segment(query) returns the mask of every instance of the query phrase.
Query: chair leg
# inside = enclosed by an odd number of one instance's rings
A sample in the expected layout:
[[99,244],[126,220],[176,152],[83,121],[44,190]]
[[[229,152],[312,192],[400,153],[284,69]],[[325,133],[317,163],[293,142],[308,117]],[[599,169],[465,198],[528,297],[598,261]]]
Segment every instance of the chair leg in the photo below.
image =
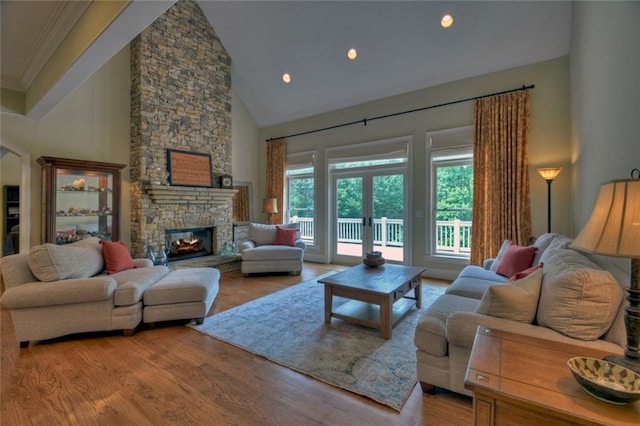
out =
[[29,341],[21,341],[19,344],[20,348],[25,348],[29,346]]
[[195,321],[197,325],[202,325],[204,323],[204,319],[206,318],[202,317],[198,317],[200,318],[196,318]]

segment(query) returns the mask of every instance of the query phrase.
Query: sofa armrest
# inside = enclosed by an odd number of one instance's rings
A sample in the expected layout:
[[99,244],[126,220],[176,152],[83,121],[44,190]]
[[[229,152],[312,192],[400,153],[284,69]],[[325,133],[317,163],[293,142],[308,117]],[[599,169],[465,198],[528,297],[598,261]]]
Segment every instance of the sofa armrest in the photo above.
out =
[[152,260],[147,258],[135,258],[134,260],[133,258],[134,267],[137,268],[150,267],[154,266],[154,264]]
[[256,247],[255,241],[248,240],[243,242],[242,242],[239,247],[239,251],[241,254],[244,250],[254,248]]
[[103,301],[112,298],[117,285],[114,279],[108,276],[98,276],[89,278],[72,279],[49,282],[31,282],[6,290],[0,301],[1,305],[7,309],[33,308],[57,305],[67,305],[79,303],[87,303]]
[[495,258],[488,258],[484,260],[483,265],[483,269],[488,270],[490,270],[495,260]]
[[301,248],[304,252],[306,248],[306,243],[301,239],[296,239],[294,243],[294,247],[296,247]]

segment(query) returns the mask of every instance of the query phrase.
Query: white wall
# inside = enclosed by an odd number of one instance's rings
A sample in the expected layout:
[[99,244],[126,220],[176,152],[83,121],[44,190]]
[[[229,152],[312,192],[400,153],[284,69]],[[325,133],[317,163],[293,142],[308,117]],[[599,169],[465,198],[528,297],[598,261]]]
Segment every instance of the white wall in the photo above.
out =
[[232,174],[234,182],[240,182],[251,183],[253,195],[252,206],[252,221],[261,222],[261,202],[259,196],[265,192],[264,179],[265,173],[256,166],[260,163],[260,157],[264,156],[266,151],[260,149],[261,145],[256,142],[259,140],[258,129],[255,122],[247,110],[243,102],[237,94],[232,89]]
[[[0,115],[1,123],[0,132],[2,139],[13,143],[30,152],[32,161],[31,207],[31,245],[40,244],[40,234],[41,176],[40,167],[35,160],[41,156],[49,156],[126,164],[129,164],[130,142],[130,90],[129,49],[128,45],[78,87],[48,114],[39,120],[4,112]],[[121,239],[130,245],[130,215],[129,168],[123,170],[120,230],[122,234]]]
[[573,147],[572,159],[575,173],[573,230],[576,234],[587,221],[601,184],[609,180],[628,178],[631,170],[640,166],[640,2],[573,2],[572,42],[570,60],[572,137]]
[[[553,231],[563,233],[571,232],[570,175],[571,159],[568,57],[552,60],[468,79],[388,98],[279,125],[261,129],[257,149],[263,149],[264,139],[295,133],[412,109],[519,87],[531,84],[537,85],[531,92],[531,121],[529,154],[533,231],[536,236],[546,231],[547,185],[535,170],[536,167],[560,165],[567,169],[553,184]],[[410,263],[427,266],[431,276],[451,276],[461,267],[447,262],[433,262],[427,258],[427,224],[430,208],[425,180],[429,171],[426,148],[426,132],[469,125],[473,124],[473,102],[466,103],[370,122],[366,126],[356,125],[288,139],[287,152],[292,153],[362,142],[388,139],[401,136],[411,136],[414,142],[413,171],[410,182],[413,211],[410,227],[413,238]],[[323,230],[327,225],[324,221],[326,205],[322,202],[318,226]],[[318,188],[320,200],[326,199],[325,188]],[[264,157],[261,157],[260,169],[264,169]],[[327,241],[320,241],[326,251]],[[420,209],[426,214],[417,218]]]

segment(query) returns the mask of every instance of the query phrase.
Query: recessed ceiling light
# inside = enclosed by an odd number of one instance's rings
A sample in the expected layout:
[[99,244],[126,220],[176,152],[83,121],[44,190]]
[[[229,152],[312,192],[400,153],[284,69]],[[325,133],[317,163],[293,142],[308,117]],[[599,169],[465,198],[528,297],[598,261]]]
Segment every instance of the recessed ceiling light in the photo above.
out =
[[452,15],[448,14],[446,14],[442,17],[441,22],[441,26],[444,28],[449,28],[453,23],[453,19]]
[[282,78],[283,82],[289,84],[291,82],[291,78],[290,74],[286,73],[285,72],[282,76]]
[[357,52],[355,48],[350,48],[347,53],[347,57],[351,60],[352,60],[356,59],[357,55]]

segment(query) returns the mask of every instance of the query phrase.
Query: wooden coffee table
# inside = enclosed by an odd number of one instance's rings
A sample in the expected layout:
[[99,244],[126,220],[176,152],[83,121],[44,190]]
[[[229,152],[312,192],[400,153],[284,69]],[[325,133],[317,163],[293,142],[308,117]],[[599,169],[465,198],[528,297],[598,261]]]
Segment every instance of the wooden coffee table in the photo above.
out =
[[626,405],[616,405],[601,401],[587,394],[573,377],[567,365],[567,360],[575,356],[602,358],[609,353],[599,350],[546,340],[479,326],[477,330],[465,380],[465,386],[473,391],[474,425],[515,425],[530,426],[551,425],[557,426],[570,425],[638,425],[640,421],[640,401]]
[[[425,270],[424,268],[390,264],[386,264],[377,268],[371,268],[361,264],[319,280],[325,287],[325,323],[329,324],[332,317],[373,328],[380,329],[383,338],[390,339],[392,332],[392,325],[414,306],[421,308],[422,301],[421,282],[421,275]],[[333,310],[333,296],[346,298],[351,300]],[[413,297],[406,296],[413,290]]]

